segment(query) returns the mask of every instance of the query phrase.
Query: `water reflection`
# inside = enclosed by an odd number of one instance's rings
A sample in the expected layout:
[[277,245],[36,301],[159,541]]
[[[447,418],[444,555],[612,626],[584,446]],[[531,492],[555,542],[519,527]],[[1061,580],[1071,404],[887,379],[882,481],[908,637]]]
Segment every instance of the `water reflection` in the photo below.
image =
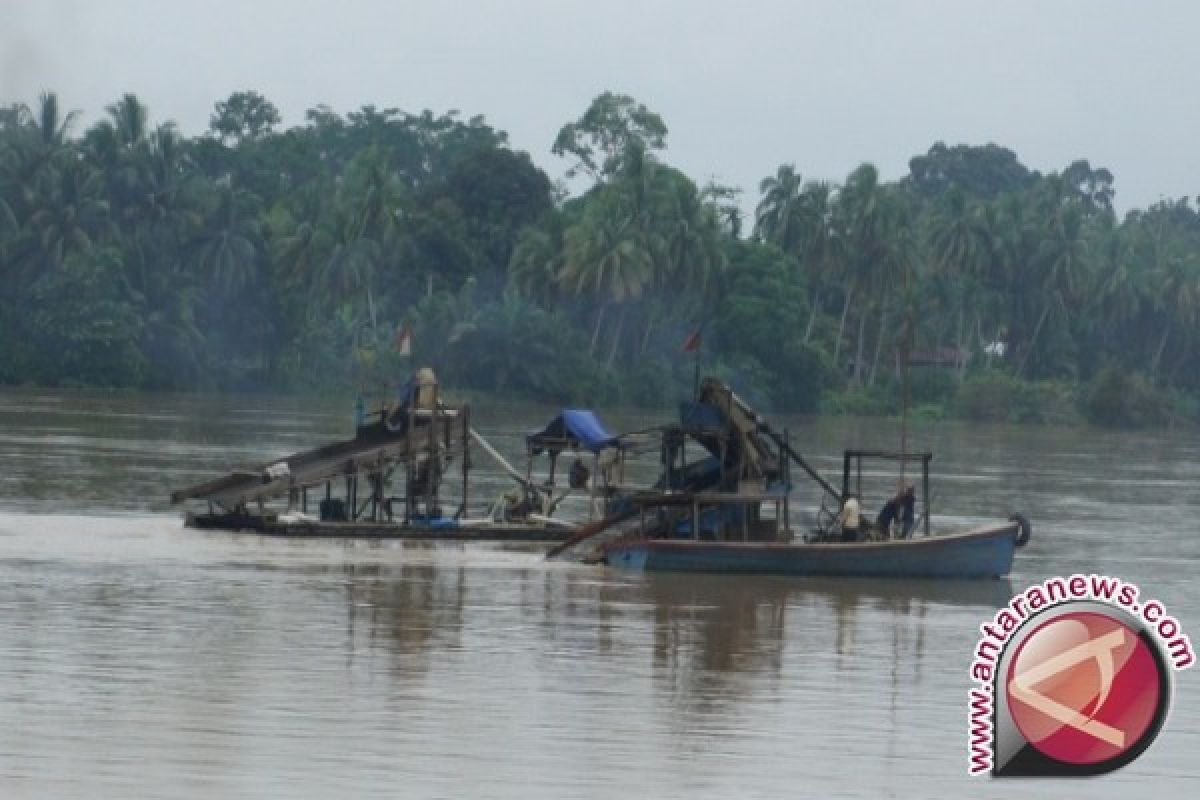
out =
[[416,678],[425,674],[438,659],[439,652],[459,648],[467,593],[467,572],[464,567],[448,568],[427,564],[406,564],[396,567],[373,564],[348,564],[338,570],[345,583],[348,652],[352,656],[361,649],[371,654],[383,651],[390,655],[390,667],[399,677]]
[[[382,657],[397,678],[415,681],[469,646],[488,653],[505,641],[546,653],[570,652],[576,658],[592,657],[628,669],[628,659],[644,660],[662,697],[687,713],[706,715],[737,706],[750,694],[771,692],[782,676],[814,684],[861,667],[868,656],[884,667],[875,671],[895,692],[920,679],[926,660],[927,620],[948,608],[976,609],[981,620],[1010,599],[1013,589],[1009,580],[977,582],[889,581],[656,574],[637,576],[587,567],[550,568],[537,561],[537,553],[519,553],[520,563],[492,569],[469,568],[460,563],[345,563],[327,571],[343,585],[348,659]],[[408,544],[400,550],[426,559],[440,552],[434,545]],[[485,627],[464,644],[465,629]]]

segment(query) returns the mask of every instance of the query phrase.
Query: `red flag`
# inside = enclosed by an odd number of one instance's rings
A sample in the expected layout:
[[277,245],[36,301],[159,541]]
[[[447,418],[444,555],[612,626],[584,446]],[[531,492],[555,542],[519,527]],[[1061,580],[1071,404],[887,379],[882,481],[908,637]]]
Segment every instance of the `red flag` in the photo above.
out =
[[696,352],[700,348],[701,342],[701,338],[700,331],[696,331],[689,336],[688,337],[683,344],[682,349],[683,352]]
[[411,355],[412,335],[410,329],[405,325],[397,329],[394,340],[397,349],[400,355],[405,356]]

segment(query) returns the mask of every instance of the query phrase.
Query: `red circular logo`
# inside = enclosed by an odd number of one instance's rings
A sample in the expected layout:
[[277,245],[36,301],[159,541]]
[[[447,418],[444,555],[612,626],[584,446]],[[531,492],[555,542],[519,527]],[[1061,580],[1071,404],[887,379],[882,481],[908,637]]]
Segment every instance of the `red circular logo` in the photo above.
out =
[[1157,661],[1146,642],[1125,623],[1102,613],[1081,611],[1060,615],[1039,626],[1021,644],[1010,665],[1005,686],[1011,715],[1022,736],[1045,756],[1070,764],[1095,764],[1123,756],[1157,732],[1153,726],[1166,695]]

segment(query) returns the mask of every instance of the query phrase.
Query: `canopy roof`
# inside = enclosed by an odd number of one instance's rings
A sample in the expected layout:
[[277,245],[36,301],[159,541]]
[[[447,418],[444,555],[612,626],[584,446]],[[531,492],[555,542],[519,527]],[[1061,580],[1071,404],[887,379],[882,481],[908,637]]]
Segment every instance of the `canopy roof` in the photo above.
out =
[[554,453],[567,449],[577,449],[582,448],[596,452],[608,447],[620,446],[619,438],[609,432],[594,412],[586,409],[567,409],[562,411],[541,431],[527,435],[527,443],[531,453],[538,454],[544,451]]

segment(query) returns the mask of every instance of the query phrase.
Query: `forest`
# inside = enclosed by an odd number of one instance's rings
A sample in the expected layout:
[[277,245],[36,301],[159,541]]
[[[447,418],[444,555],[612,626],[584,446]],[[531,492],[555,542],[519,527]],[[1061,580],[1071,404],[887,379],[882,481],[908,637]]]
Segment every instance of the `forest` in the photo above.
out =
[[795,164],[783,164],[754,187],[754,219],[743,218],[742,188],[698,183],[667,162],[667,122],[630,96],[604,92],[547,139],[564,168],[555,180],[482,118],[368,106],[342,115],[323,105],[308,110],[303,124],[285,129],[273,103],[246,90],[214,104],[209,131],[188,138],[169,122],[152,127],[148,108],[132,93],[119,98],[86,130],[53,92],[0,110],[0,384],[182,391],[282,391],[388,396],[415,365],[432,364],[447,387],[541,402],[666,407],[687,394],[697,362],[771,409],[801,413],[896,414],[904,403],[928,417],[1140,427],[1200,421],[1200,214],[1187,197],[1117,216],[1113,174],[1082,159],[1042,175],[1001,145],[934,145],[892,183],[866,162],[837,183],[807,180]]

